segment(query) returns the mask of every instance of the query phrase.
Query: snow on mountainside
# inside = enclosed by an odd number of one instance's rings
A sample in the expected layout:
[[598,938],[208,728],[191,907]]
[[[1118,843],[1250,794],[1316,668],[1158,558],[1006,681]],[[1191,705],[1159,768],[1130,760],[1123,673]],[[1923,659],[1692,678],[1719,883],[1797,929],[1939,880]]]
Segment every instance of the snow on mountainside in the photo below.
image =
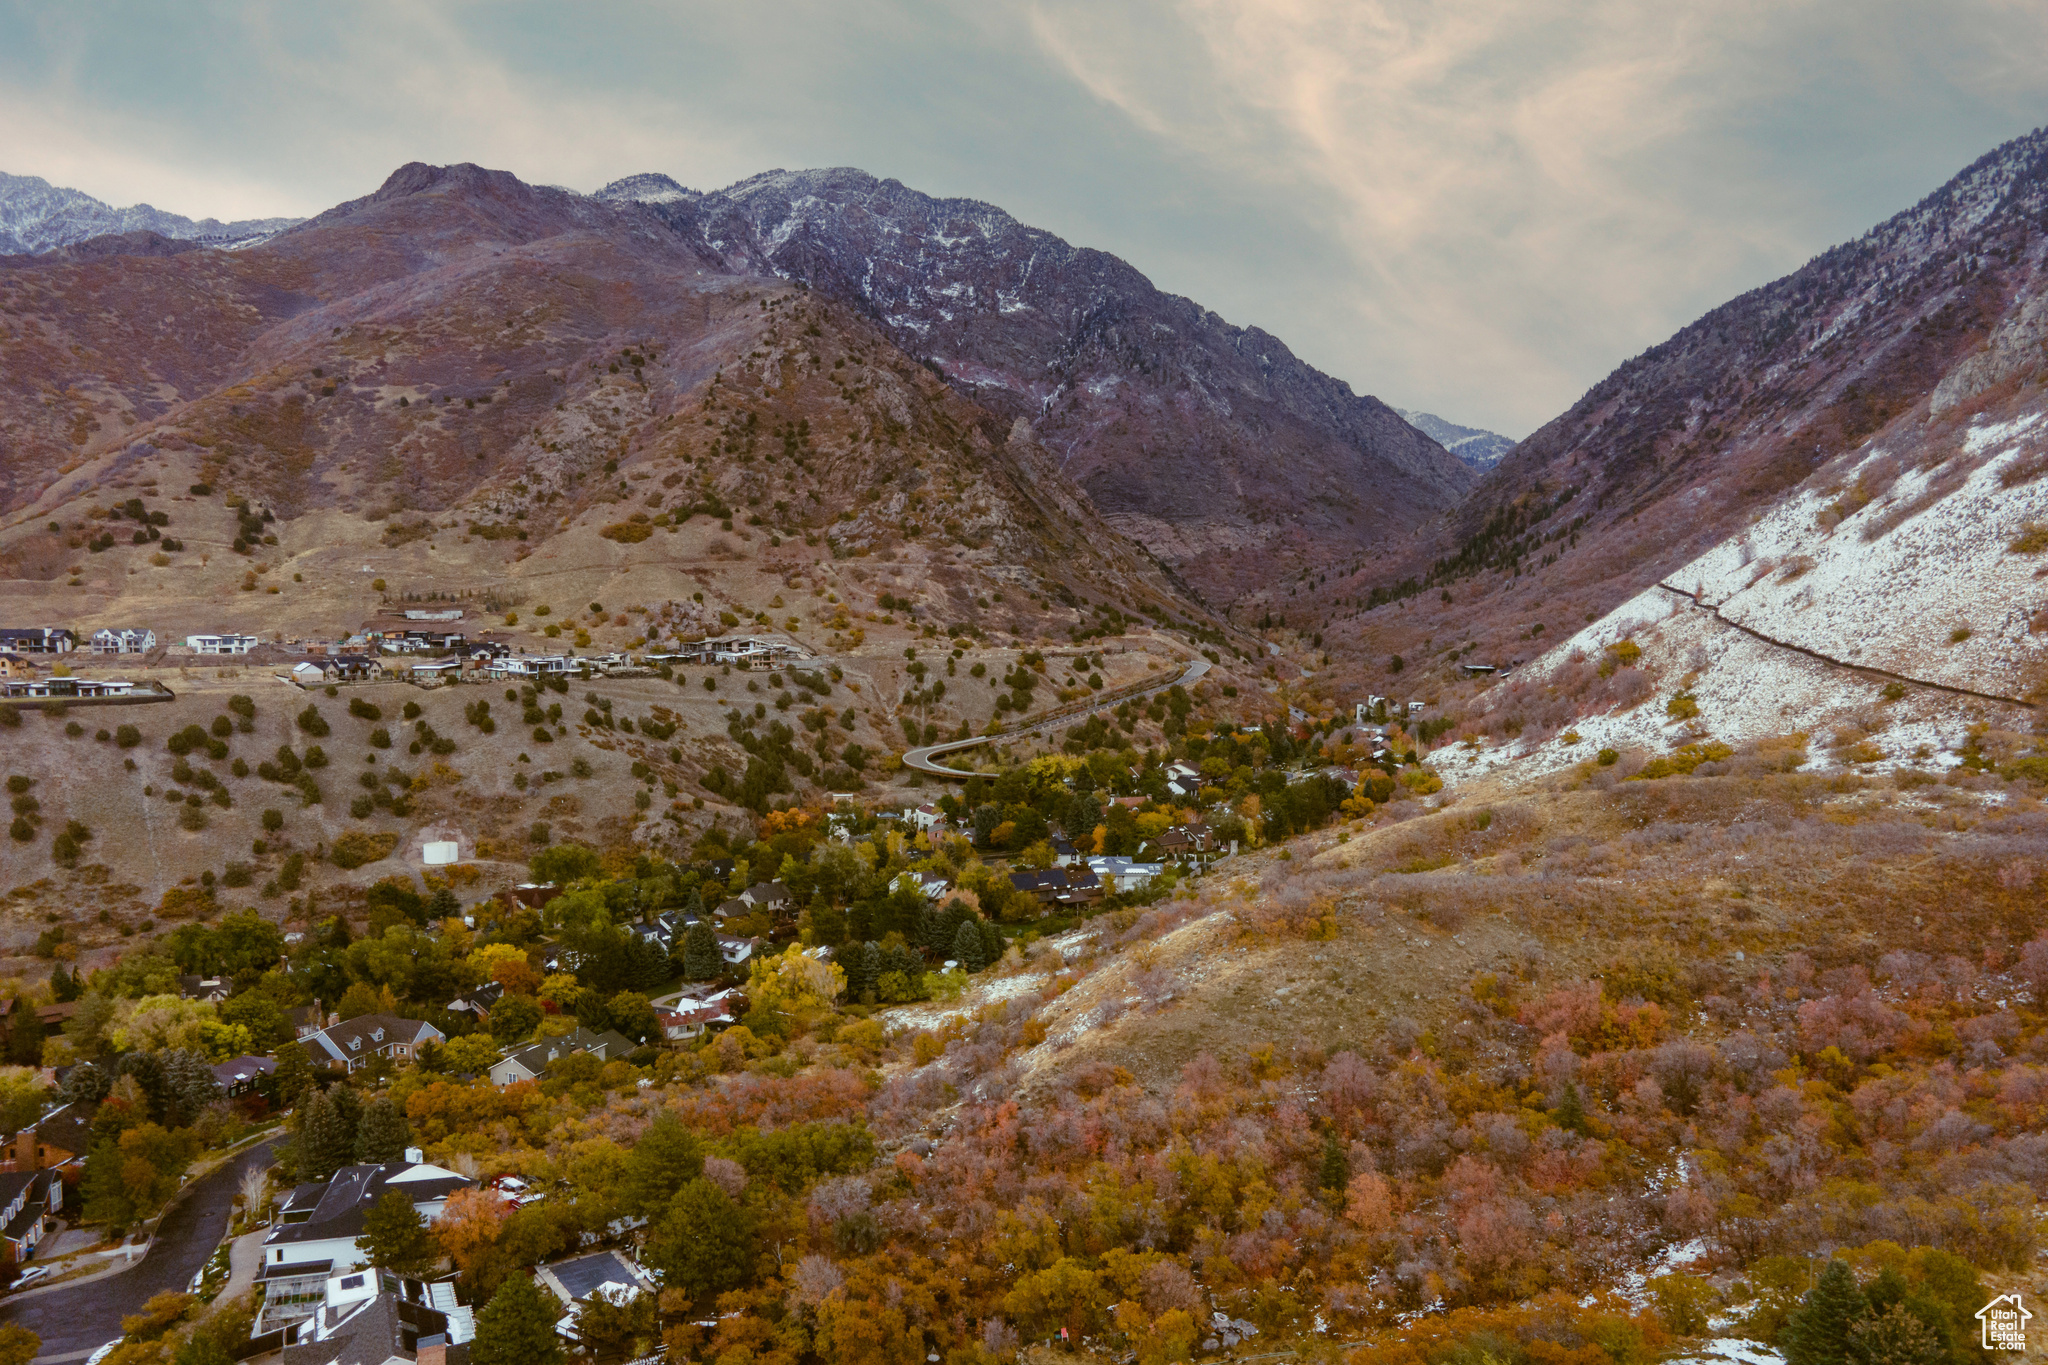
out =
[[1497,464],[1517,444],[1513,439],[1491,431],[1459,425],[1434,414],[1397,408],[1397,412],[1406,420],[1474,469],[1483,472]]
[[937,368],[957,391],[1011,420],[1024,419],[1102,511],[1216,603],[1259,590],[1297,567],[1354,555],[1454,506],[1476,479],[1474,472],[1382,403],[1304,364],[1278,339],[1256,328],[1236,327],[1190,300],[1163,293],[1132,266],[1108,253],[1080,248],[980,201],[935,198],[853,169],[768,172],[700,196],[661,176],[634,176],[597,192],[604,202],[644,204],[735,269],[773,272],[859,308],[887,329],[895,343]]
[[224,222],[211,218],[197,221],[140,204],[118,209],[78,190],[52,186],[42,178],[0,174],[0,254],[40,254],[95,237],[136,232],[153,233],[165,238],[200,242],[207,246],[239,247],[253,244],[300,221],[292,217]]

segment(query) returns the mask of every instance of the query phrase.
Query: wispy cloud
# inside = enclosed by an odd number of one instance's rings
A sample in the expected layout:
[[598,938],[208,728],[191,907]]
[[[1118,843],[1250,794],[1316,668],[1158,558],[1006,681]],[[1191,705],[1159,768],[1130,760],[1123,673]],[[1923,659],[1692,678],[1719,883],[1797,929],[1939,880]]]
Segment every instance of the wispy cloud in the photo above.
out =
[[854,164],[934,193],[982,197],[1076,241],[1119,253],[1167,287],[1276,334],[1311,361],[1388,400],[1521,435],[1560,410],[1615,364],[1708,308],[1903,206],[2048,108],[2048,8],[2012,0],[1720,0],[1027,0],[1005,7],[974,0],[786,0],[771,12],[702,0],[581,7],[396,0],[305,7],[232,0],[176,6],[110,3],[0,9],[0,170],[44,176],[122,204],[142,200],[197,217],[311,213],[371,189],[401,162],[471,160],[582,189],[643,169],[712,187],[770,167]]

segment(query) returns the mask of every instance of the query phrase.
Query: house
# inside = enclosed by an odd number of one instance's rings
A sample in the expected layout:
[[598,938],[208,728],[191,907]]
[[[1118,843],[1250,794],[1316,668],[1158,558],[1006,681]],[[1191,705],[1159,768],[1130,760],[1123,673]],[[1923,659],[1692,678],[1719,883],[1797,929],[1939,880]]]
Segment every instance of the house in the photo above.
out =
[[38,628],[0,628],[0,650],[22,654],[56,654],[70,652],[76,649],[76,638],[70,629],[42,627]]
[[527,883],[518,884],[510,892],[511,899],[527,909],[538,909],[543,907],[562,892],[553,882],[541,884]]
[[778,663],[800,661],[811,657],[810,653],[801,646],[783,638],[743,635],[693,642],[687,648],[699,661],[731,665],[744,669],[774,666]]
[[[282,1345],[282,1365],[466,1365],[475,1332],[474,1309],[457,1304],[453,1285],[402,1278],[390,1270],[348,1268],[327,1275],[290,1277],[291,1290],[279,1291],[280,1280],[263,1280],[267,1299],[258,1316],[252,1341],[258,1355]],[[276,1293],[275,1308],[267,1295]]]
[[1055,865],[1065,867],[1075,865],[1082,860],[1071,840],[1061,833],[1054,833],[1049,841],[1054,853]]
[[67,1103],[52,1110],[33,1125],[24,1127],[11,1138],[6,1147],[6,1157],[18,1172],[54,1168],[84,1157],[91,1143],[91,1125],[97,1106]]
[[34,665],[26,655],[12,652],[0,652],[0,679],[17,679],[31,677],[34,673]]
[[450,609],[406,609],[403,614],[405,619],[409,621],[436,622],[450,622],[462,620],[465,612],[460,607]]
[[1121,893],[1141,889],[1162,873],[1166,867],[1164,863],[1136,861],[1127,857],[1115,856],[1090,857],[1087,862],[1106,890],[1112,893]]
[[1058,894],[1067,889],[1067,876],[1066,869],[1056,867],[1044,869],[1033,869],[1009,873],[1009,881],[1016,891],[1033,895],[1043,904],[1050,905]]
[[186,646],[195,653],[203,655],[238,655],[250,653],[260,642],[256,636],[243,634],[194,634],[186,637]]
[[460,655],[447,658],[413,663],[409,669],[410,680],[417,684],[429,684],[459,680],[466,665]]
[[1055,893],[1054,902],[1063,906],[1080,905],[1100,900],[1105,892],[1102,883],[1094,871],[1084,865],[1063,869],[1066,879],[1066,887]]
[[101,680],[66,677],[24,678],[8,681],[0,687],[0,696],[12,698],[43,697],[83,699],[132,695],[137,689],[136,684],[123,680]]
[[332,675],[332,670],[327,661],[302,660],[293,664],[286,679],[301,686],[310,687],[325,685]]
[[30,1259],[47,1231],[50,1216],[63,1208],[63,1182],[53,1170],[30,1170],[0,1174],[0,1239],[4,1239],[6,1262],[18,1265]]
[[612,1029],[598,1034],[580,1026],[571,1033],[525,1045],[509,1053],[491,1066],[489,1073],[492,1083],[501,1086],[543,1078],[552,1063],[572,1055],[590,1054],[600,1061],[623,1059],[634,1050],[637,1045]]
[[486,675],[493,679],[528,679],[566,675],[576,670],[577,661],[573,655],[508,655],[492,658],[485,666]]
[[566,1313],[556,1324],[557,1333],[571,1342],[577,1341],[576,1312],[582,1304],[598,1298],[619,1307],[642,1295],[656,1293],[656,1285],[644,1271],[618,1251],[606,1250],[537,1267],[536,1278],[561,1301]]
[[774,915],[790,914],[794,908],[794,898],[788,887],[780,881],[754,884],[741,893],[738,899],[750,908],[763,909]]
[[491,1009],[504,994],[504,984],[492,980],[451,1000],[446,1007],[450,1013],[464,1015],[481,1024],[488,1020]]
[[185,999],[194,1000],[217,1005],[223,1002],[233,993],[234,983],[232,978],[216,976],[179,975],[180,996]]
[[397,1062],[410,1062],[423,1042],[446,1042],[446,1036],[428,1023],[385,1014],[370,1014],[332,1025],[300,1037],[312,1062],[316,1065],[339,1066],[350,1073],[367,1065],[373,1056],[383,1056]]
[[384,664],[378,659],[367,654],[342,654],[329,661],[330,676],[336,681],[347,681],[354,682],[382,680],[387,674]]
[[311,1316],[322,1299],[327,1279],[363,1267],[367,1255],[358,1243],[371,1207],[391,1189],[404,1193],[428,1222],[440,1216],[453,1192],[474,1187],[475,1182],[454,1172],[419,1161],[417,1148],[407,1150],[407,1160],[398,1163],[354,1165],[342,1168],[328,1181],[298,1185],[278,1207],[277,1222],[263,1240],[261,1277],[266,1299],[258,1320],[259,1331],[269,1331],[293,1319]]
[[916,891],[929,901],[936,903],[951,888],[951,884],[942,874],[927,871],[923,872],[906,871],[899,874],[891,884],[891,890],[906,889]]
[[323,1013],[320,1002],[316,999],[311,1005],[292,1007],[286,1011],[287,1018],[293,1027],[296,1041],[303,1042],[329,1024],[339,1022],[338,1017],[330,1018]]
[[674,1007],[656,1007],[656,1015],[664,1040],[672,1043],[688,1041],[711,1031],[720,1030],[736,1022],[734,1001],[738,993],[727,989],[703,1001],[680,1000]]
[[764,941],[758,937],[748,937],[744,938],[725,935],[716,935],[721,957],[729,966],[740,966],[748,962]]
[[228,1099],[252,1092],[263,1078],[274,1074],[277,1065],[274,1058],[267,1056],[244,1055],[212,1066],[212,1072]]
[[746,902],[737,898],[731,898],[719,903],[712,911],[713,917],[719,920],[751,914],[752,907]]
[[97,655],[145,654],[154,649],[157,643],[153,630],[145,628],[99,628],[90,637],[90,651]]
[[1152,844],[1160,856],[1177,861],[1203,861],[1215,852],[1213,836],[1208,826],[1199,822],[1192,822],[1187,824],[1171,826],[1160,834]]
[[935,805],[925,804],[912,809],[903,817],[908,824],[921,831],[931,829],[934,825],[944,824],[947,818],[942,810]]

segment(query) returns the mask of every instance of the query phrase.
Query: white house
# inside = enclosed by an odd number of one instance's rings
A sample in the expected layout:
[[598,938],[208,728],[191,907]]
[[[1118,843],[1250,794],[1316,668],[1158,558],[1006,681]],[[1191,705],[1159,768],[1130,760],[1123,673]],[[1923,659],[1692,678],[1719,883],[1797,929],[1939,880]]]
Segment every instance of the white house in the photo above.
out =
[[935,825],[945,823],[946,819],[944,812],[934,805],[926,804],[914,808],[905,814],[904,818],[908,824],[921,831],[930,829]]
[[253,650],[259,642],[258,637],[242,634],[195,634],[186,636],[185,644],[195,653],[205,655],[236,655],[245,654]]
[[1127,857],[1113,856],[1095,856],[1086,860],[1106,889],[1115,894],[1143,888],[1164,871],[1165,863],[1135,861]]
[[928,871],[922,872],[904,871],[897,876],[891,884],[891,890],[907,889],[916,891],[929,901],[936,903],[950,888],[950,883],[943,875]]
[[105,655],[142,654],[154,650],[157,642],[153,630],[129,628],[101,628],[93,633],[90,640],[91,653]]
[[472,1188],[475,1182],[452,1171],[420,1162],[418,1148],[408,1149],[408,1161],[343,1167],[328,1181],[297,1186],[279,1208],[278,1221],[264,1239],[262,1258],[266,1283],[292,1277],[323,1279],[328,1275],[363,1265],[368,1257],[357,1244],[371,1207],[390,1189],[407,1194],[417,1212],[430,1222],[441,1215],[449,1198],[456,1190]]
[[428,1023],[383,1014],[359,1016],[301,1036],[300,1040],[314,1065],[340,1066],[350,1073],[367,1065],[372,1057],[381,1055],[398,1062],[410,1062],[417,1054],[418,1048],[426,1042],[446,1042],[445,1034]]

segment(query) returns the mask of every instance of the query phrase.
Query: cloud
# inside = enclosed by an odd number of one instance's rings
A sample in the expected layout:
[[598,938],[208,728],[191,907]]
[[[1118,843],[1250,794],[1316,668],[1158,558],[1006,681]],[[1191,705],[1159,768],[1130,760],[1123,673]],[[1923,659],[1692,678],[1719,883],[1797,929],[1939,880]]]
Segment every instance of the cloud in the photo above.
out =
[[994,7],[981,0],[788,0],[769,11],[702,0],[581,7],[415,0],[296,7],[226,0],[176,7],[110,3],[0,10],[0,169],[201,218],[308,214],[369,191],[403,161],[474,161],[582,190],[647,169],[708,189],[772,167],[855,165],[935,194],[980,197],[1081,244],[1118,253],[1169,289],[1278,336],[1308,360],[1387,400],[1520,435],[1560,411],[1616,364],[1708,309],[1907,205],[1996,143],[2031,127],[2048,97],[2048,8],[2015,0],[1724,0],[1034,0]]

